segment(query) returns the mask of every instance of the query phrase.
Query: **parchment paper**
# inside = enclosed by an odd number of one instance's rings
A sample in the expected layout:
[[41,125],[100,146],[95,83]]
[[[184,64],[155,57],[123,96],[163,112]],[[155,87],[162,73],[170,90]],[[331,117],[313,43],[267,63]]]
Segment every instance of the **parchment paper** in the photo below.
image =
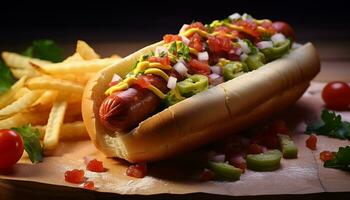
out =
[[[94,181],[98,192],[107,192],[123,194],[143,194],[147,195],[163,193],[179,194],[194,193],[200,192],[235,196],[258,195],[287,194],[301,194],[327,192],[339,192],[350,191],[350,173],[343,171],[334,169],[324,168],[323,163],[319,158],[319,153],[324,150],[336,151],[341,146],[350,145],[349,140],[342,140],[318,136],[317,151],[310,151],[305,145],[305,141],[308,136],[302,133],[305,129],[305,121],[313,120],[320,116],[323,104],[319,94],[324,84],[318,83],[312,83],[311,87],[298,102],[279,116],[279,118],[284,118],[295,131],[294,139],[299,149],[298,159],[282,159],[282,166],[279,170],[272,172],[255,172],[248,170],[242,175],[240,180],[235,182],[223,182],[217,181],[201,182],[197,182],[193,180],[173,178],[161,178],[153,174],[141,179],[132,178],[125,175],[127,164],[122,161],[114,159],[106,158],[102,153],[98,152],[90,141],[71,142],[61,143],[53,156],[45,157],[44,162],[33,165],[25,155],[12,171],[0,174],[0,179],[20,180],[36,182],[73,187],[82,187],[82,185],[71,184],[64,181],[64,171],[74,169],[85,169],[84,157],[101,159],[108,170],[103,173],[96,173],[85,170],[85,176],[90,180]],[[167,164],[154,164],[154,167],[162,170],[169,174],[180,175],[186,173],[181,167],[177,167],[173,161],[171,165],[177,170],[171,170],[166,167]],[[337,112],[342,114],[344,120],[350,121],[350,112]]]

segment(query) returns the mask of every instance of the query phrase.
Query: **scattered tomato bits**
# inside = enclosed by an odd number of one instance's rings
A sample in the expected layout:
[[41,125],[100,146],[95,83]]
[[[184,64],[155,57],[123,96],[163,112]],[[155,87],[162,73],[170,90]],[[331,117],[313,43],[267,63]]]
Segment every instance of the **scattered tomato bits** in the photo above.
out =
[[87,181],[85,182],[83,187],[86,189],[91,190],[95,190],[94,182],[92,181]]
[[335,154],[334,152],[328,151],[322,151],[320,154],[320,159],[325,162],[325,161],[332,160],[334,158]]
[[317,138],[314,134],[311,134],[307,140],[306,141],[306,145],[309,149],[314,150],[316,150]]
[[65,181],[69,182],[70,183],[78,184],[83,183],[85,179],[84,174],[85,174],[83,170],[74,169],[70,171],[69,170],[65,172]]
[[252,143],[254,144],[249,145],[247,152],[249,154],[258,154],[263,153],[263,149],[262,146]]
[[103,165],[103,162],[99,161],[95,159],[91,160],[90,160],[87,165],[86,168],[88,170],[94,172],[105,172],[106,170]]
[[199,177],[199,181],[203,181],[202,182],[213,180],[215,176],[214,172],[213,172],[210,170],[205,168],[200,174]]
[[128,176],[138,178],[142,178],[146,176],[147,174],[147,165],[145,163],[141,163],[139,164],[131,165],[127,168],[126,173]]

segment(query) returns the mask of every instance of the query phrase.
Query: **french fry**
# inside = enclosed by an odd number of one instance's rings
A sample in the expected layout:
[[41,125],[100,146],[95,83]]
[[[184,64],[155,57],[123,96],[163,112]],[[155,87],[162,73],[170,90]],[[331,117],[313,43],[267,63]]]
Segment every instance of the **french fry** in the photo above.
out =
[[16,93],[20,88],[24,86],[25,81],[27,77],[22,77],[22,78],[18,80],[15,84],[11,86],[10,90],[9,90],[5,93],[0,96],[0,109],[12,103],[15,99],[14,97]]
[[58,94],[57,91],[47,90],[33,103],[29,109],[32,111],[34,111],[38,112],[50,110]]
[[39,74],[38,72],[33,69],[22,69],[14,68],[10,68],[10,70],[14,76],[15,78],[19,79],[24,76],[31,77],[38,76]]
[[28,88],[24,87],[20,88],[16,91],[16,92],[14,96],[14,100],[17,100],[26,94],[30,92],[30,90]]
[[42,93],[42,91],[29,91],[21,97],[12,103],[5,107],[0,110],[0,118],[6,117],[7,116],[12,115],[21,111],[27,108],[39,98]]
[[[62,124],[60,131],[60,135],[59,139],[60,141],[77,140],[84,140],[89,139],[89,135],[88,134],[85,126],[83,122],[84,121],[77,121],[70,123],[66,123]],[[33,128],[37,128],[39,130],[41,139],[43,139],[45,135],[46,126],[36,126]]]
[[65,62],[50,64],[41,64],[35,63],[37,68],[38,68],[44,72],[50,74],[65,74],[69,73],[73,74],[80,75],[83,73],[87,73],[96,72],[120,60],[119,58],[106,58],[102,59],[87,60],[77,61]]
[[57,100],[53,105],[52,109],[51,109],[47,125],[45,131],[45,135],[43,141],[43,143],[44,149],[49,151],[54,149],[58,146],[60,130],[63,123],[64,117],[66,110],[67,106],[67,102],[64,100]]
[[84,88],[84,86],[80,84],[71,81],[63,80],[55,78],[48,76],[41,77],[43,76],[39,77],[35,77],[30,79],[26,82],[26,86],[30,89],[34,90],[35,89],[41,89],[54,90],[66,93],[71,93],[75,94],[82,95]]
[[27,124],[38,125],[42,125],[47,123],[48,117],[48,112],[35,113],[31,112],[24,112],[22,113],[18,113],[8,118],[7,118],[0,120],[0,129],[9,129],[15,127],[19,127]]
[[85,60],[99,59],[100,57],[85,41],[79,40],[77,42],[76,52],[80,54],[81,57]]
[[70,56],[63,61],[64,62],[79,61],[84,60],[79,53],[75,52],[77,53],[75,53],[71,56]]
[[42,65],[50,64],[52,62],[28,57],[16,53],[10,52],[2,52],[2,57],[6,64],[8,66],[11,68],[26,69],[30,70],[34,70],[30,63],[30,62],[34,62],[39,64]]

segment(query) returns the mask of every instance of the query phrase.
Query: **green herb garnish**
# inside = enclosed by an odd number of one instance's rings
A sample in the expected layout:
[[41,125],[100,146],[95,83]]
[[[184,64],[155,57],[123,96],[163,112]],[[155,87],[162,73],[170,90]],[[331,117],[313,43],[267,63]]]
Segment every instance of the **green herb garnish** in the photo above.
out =
[[63,52],[62,50],[54,41],[50,40],[35,40],[30,47],[27,48],[23,53],[24,56],[32,57],[50,61],[55,62],[59,62],[63,61]]
[[350,171],[350,146],[345,146],[347,147],[340,147],[332,160],[325,161],[324,166],[325,167],[329,168],[333,168],[345,170]]
[[0,95],[10,89],[11,86],[14,82],[15,81],[13,76],[11,72],[7,66],[4,62],[0,60]]

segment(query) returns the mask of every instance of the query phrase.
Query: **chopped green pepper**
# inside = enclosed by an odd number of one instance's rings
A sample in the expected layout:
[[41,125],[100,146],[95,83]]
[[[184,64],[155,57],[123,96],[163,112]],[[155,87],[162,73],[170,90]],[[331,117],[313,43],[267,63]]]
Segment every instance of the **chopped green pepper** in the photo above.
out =
[[180,95],[181,94],[176,94],[176,90],[173,90],[169,91],[166,95],[166,96],[163,100],[164,104],[168,107],[177,103],[185,99],[185,98]]
[[223,76],[226,82],[227,81],[237,77],[245,72],[249,71],[248,66],[244,63],[236,61],[232,62],[230,62],[223,67]]
[[268,61],[271,61],[281,57],[287,53],[291,47],[291,40],[289,39],[288,38],[285,42],[281,43],[276,46],[269,48],[263,49],[261,50],[262,52],[265,56]]
[[260,52],[253,54],[248,56],[248,57],[245,61],[248,66],[250,70],[253,70],[257,69],[262,66],[266,63],[266,59],[264,54]]
[[231,180],[229,181],[239,180],[242,173],[242,170],[231,165],[227,163],[220,163],[209,161],[208,166],[214,173],[216,178],[224,180]]
[[296,145],[294,143],[291,137],[287,135],[278,134],[279,140],[280,140],[280,144],[282,149],[283,157],[286,158],[297,158],[298,153],[298,149]]
[[280,166],[280,162],[282,155],[282,153],[278,150],[270,150],[266,152],[259,154],[248,154],[246,160],[248,169],[250,169],[256,171],[272,171],[277,170]]
[[207,89],[209,84],[208,83],[208,77],[203,75],[195,74],[182,81],[177,83],[177,86],[181,95],[185,97],[189,97],[194,95]]

